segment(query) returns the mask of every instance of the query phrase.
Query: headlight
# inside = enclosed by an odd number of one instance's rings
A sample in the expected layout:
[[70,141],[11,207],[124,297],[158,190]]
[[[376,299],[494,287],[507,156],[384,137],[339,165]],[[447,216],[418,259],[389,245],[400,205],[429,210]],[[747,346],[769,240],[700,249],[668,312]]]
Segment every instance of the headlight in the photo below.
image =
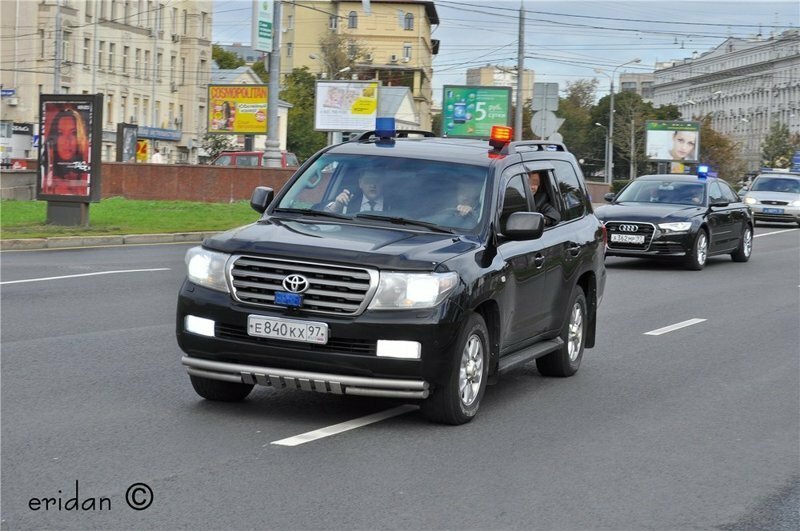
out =
[[791,206],[796,207],[800,207],[800,200],[795,200],[790,203]]
[[440,273],[389,273],[381,272],[378,288],[368,309],[417,309],[434,307],[444,300],[447,294],[457,286],[459,278],[456,272]]
[[758,201],[754,198],[750,197],[745,197],[743,201],[746,204],[756,204],[757,202]]
[[212,289],[225,292],[229,291],[225,276],[225,267],[226,263],[229,258],[228,254],[210,251],[198,246],[188,250],[185,259],[187,266],[187,274],[190,281],[202,286]]
[[684,232],[688,231],[691,227],[691,222],[673,222],[671,223],[662,223],[658,225],[660,229],[670,232]]

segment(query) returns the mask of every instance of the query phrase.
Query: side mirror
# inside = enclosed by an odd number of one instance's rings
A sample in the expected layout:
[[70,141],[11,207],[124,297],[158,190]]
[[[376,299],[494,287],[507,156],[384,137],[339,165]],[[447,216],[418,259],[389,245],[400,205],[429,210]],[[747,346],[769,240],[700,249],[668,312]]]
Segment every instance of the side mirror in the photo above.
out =
[[251,196],[250,205],[254,210],[261,214],[263,214],[274,198],[274,192],[272,188],[260,186],[255,188]]
[[604,194],[604,200],[608,202],[613,202],[616,196],[616,194],[612,192],[611,192]]
[[543,233],[545,224],[543,214],[536,212],[515,212],[510,215],[506,221],[504,226],[501,227],[502,234],[506,237],[513,240],[534,240],[540,238]]
[[724,200],[724,199],[721,199],[717,200],[713,200],[709,202],[710,206],[715,207],[725,207],[729,206],[730,202]]

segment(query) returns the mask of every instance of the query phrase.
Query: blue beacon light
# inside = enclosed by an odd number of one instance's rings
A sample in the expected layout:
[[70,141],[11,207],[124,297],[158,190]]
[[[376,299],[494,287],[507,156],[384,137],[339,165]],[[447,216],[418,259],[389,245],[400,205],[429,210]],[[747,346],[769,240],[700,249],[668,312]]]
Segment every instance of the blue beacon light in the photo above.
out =
[[395,117],[377,117],[376,120],[375,135],[381,139],[387,139],[394,138],[396,135]]
[[699,179],[706,179],[708,176],[709,170],[709,166],[707,165],[698,165],[697,170],[697,175]]

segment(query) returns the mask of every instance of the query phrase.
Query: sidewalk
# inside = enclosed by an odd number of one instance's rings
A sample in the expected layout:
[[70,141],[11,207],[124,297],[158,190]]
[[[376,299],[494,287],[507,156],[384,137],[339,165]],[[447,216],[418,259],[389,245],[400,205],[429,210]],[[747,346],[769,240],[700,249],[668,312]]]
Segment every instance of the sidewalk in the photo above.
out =
[[131,244],[159,244],[166,243],[201,242],[206,238],[218,234],[222,231],[214,231],[212,232],[189,232],[185,233],[153,234],[112,235],[104,236],[73,236],[42,238],[0,240],[0,251],[19,250],[57,249],[88,247],[111,246]]

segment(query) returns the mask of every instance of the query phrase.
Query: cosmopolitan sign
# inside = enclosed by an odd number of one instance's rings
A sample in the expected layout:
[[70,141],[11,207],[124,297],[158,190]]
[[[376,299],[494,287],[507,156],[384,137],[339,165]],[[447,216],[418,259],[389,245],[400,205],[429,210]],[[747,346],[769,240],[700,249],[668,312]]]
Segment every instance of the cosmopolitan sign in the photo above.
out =
[[209,85],[209,101],[208,132],[214,134],[267,134],[267,115],[268,89],[266,85]]

